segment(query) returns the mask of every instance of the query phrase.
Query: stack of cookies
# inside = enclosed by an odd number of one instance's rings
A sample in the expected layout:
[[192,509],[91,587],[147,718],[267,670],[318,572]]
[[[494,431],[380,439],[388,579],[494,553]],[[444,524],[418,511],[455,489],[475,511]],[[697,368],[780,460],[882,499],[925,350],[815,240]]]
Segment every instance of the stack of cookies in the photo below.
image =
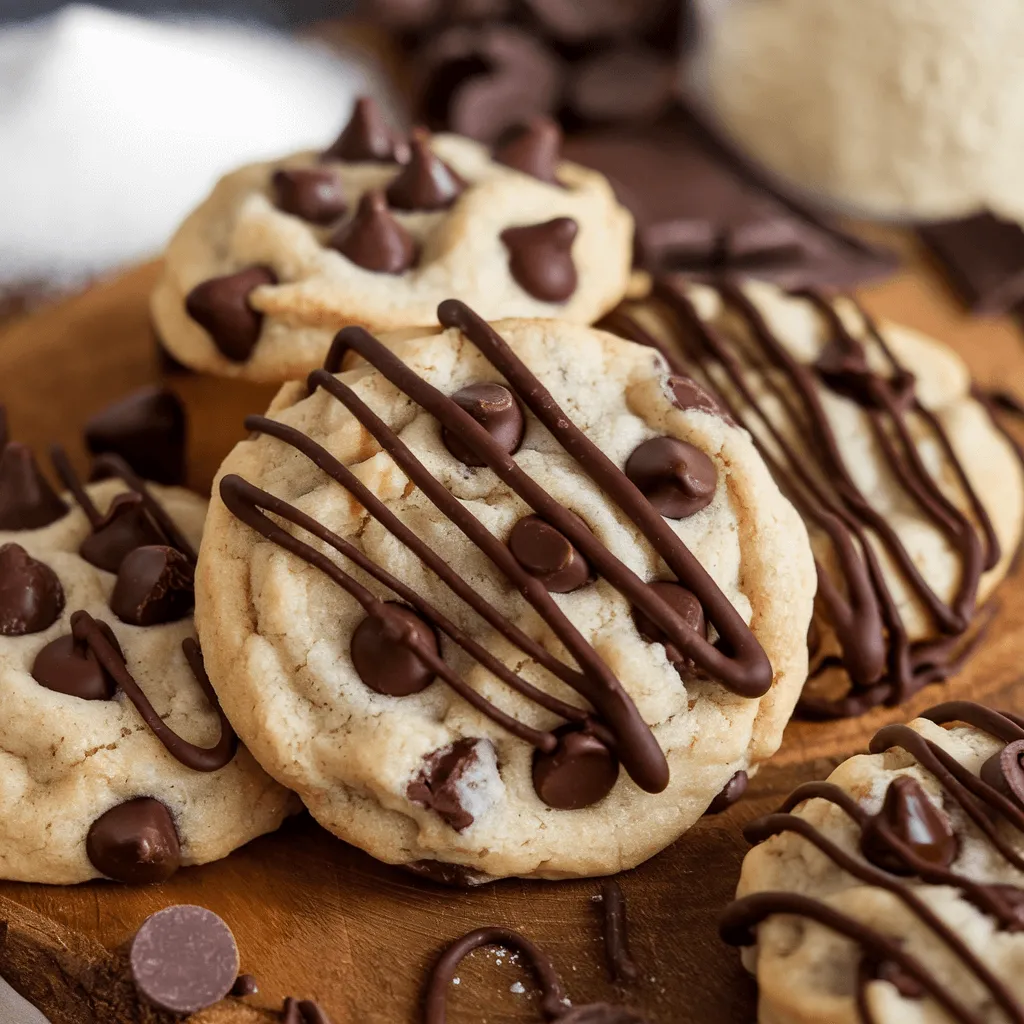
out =
[[[131,883],[165,879],[177,866],[216,858],[282,821],[296,796],[324,827],[381,860],[448,884],[473,885],[508,876],[554,879],[612,874],[639,864],[742,795],[750,775],[776,751],[793,712],[824,721],[898,703],[953,674],[984,636],[987,601],[1010,567],[1024,523],[1024,478],[1018,456],[953,352],[909,329],[875,321],[852,299],[734,280],[705,283],[632,274],[633,222],[602,175],[562,159],[560,129],[539,118],[489,147],[455,135],[395,134],[366,99],[333,145],[229,174],[172,240],[151,309],[165,352],[197,376],[280,386],[268,409],[253,407],[216,480],[212,501],[145,482],[118,456],[99,458],[97,483],[80,483],[59,451],[54,462],[67,494],[54,492],[27,450],[4,437],[0,483],[0,671],[15,722],[0,870],[8,878],[70,883],[99,875]],[[1016,927],[1020,890],[965,881],[971,859],[986,837],[1016,869],[1017,848],[979,801],[1016,826],[1018,721],[960,705],[936,709],[929,725],[881,736],[868,767],[793,798],[831,801],[846,820],[815,804],[757,833],[786,832],[751,855],[743,890],[784,889],[787,897],[747,898],[726,917],[727,937],[757,947],[768,1021],[895,1020],[889,1005],[933,1000],[956,1020],[984,1020],[916,959],[886,936],[892,900],[923,916],[889,874],[918,876],[928,889],[925,953],[966,913],[976,931]],[[793,1003],[780,963],[795,950],[821,1000]],[[811,822],[826,865],[791,852]],[[957,970],[976,973],[973,931],[959,938]],[[871,893],[850,898],[853,877]]]

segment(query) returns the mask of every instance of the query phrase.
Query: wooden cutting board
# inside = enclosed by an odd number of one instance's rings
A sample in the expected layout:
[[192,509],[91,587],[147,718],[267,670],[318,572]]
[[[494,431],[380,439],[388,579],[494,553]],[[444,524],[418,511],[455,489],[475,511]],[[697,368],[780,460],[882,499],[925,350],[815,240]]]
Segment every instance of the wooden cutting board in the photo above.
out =
[[[745,821],[770,810],[799,782],[824,776],[846,755],[863,749],[876,728],[954,695],[1024,709],[1024,602],[1019,571],[999,592],[1001,609],[987,642],[962,674],[944,688],[927,688],[906,710],[881,710],[858,720],[828,724],[793,722],[777,757],[757,775],[747,799],[720,817],[703,820],[667,852],[620,878],[628,903],[634,953],[643,971],[639,983],[618,992],[608,981],[601,940],[598,882],[543,883],[508,881],[465,893],[417,881],[337,841],[304,815],[217,864],[182,871],[166,885],[136,890],[100,882],[69,889],[0,882],[0,894],[114,947],[129,938],[147,915],[172,903],[199,903],[221,914],[236,932],[245,970],[257,975],[262,990],[255,1002],[277,1007],[286,994],[317,999],[337,1023],[402,1024],[420,1020],[420,995],[427,968],[444,944],[474,927],[496,924],[521,930],[552,953],[574,1001],[624,1000],[646,1011],[654,1022],[750,1022],[754,1017],[756,992],[733,951],[716,938],[716,917],[731,896],[745,848],[740,831]],[[55,440],[65,444],[84,468],[79,430],[88,416],[127,391],[161,379],[147,313],[147,296],[158,269],[150,264],[98,285],[77,297],[0,329],[0,400],[7,403],[15,435],[40,450]],[[911,253],[911,269],[897,279],[861,293],[871,312],[903,321],[949,343],[964,356],[979,382],[1024,394],[1024,339],[1013,323],[967,319],[923,260]],[[242,414],[261,410],[268,393],[190,376],[167,377],[193,408],[190,485],[207,491],[220,459],[242,435]],[[504,1024],[541,1019],[532,996],[509,990],[519,980],[532,992],[525,970],[492,951],[482,951],[465,964],[450,1001],[453,1024]]]

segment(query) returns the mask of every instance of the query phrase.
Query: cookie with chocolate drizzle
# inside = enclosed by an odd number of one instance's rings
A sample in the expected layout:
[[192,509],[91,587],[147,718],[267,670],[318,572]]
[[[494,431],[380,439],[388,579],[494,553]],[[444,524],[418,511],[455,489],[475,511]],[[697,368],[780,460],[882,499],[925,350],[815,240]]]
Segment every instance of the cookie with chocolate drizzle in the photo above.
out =
[[[677,404],[669,367],[657,353],[595,330],[551,321],[506,321],[490,327],[462,302],[447,301],[436,312],[445,331],[387,346],[359,327],[340,332],[323,369],[281,391],[266,417],[250,417],[251,439],[238,446],[223,466],[197,571],[197,622],[213,684],[239,734],[273,775],[298,793],[328,829],[387,862],[460,868],[477,880],[508,875],[551,877],[611,873],[651,857],[691,825],[732,778],[774,752],[806,672],[805,635],[815,582],[805,532],[746,437],[724,417],[698,416]],[[350,359],[363,365],[339,374]]]
[[819,576],[815,621],[809,636],[812,672],[797,713],[820,720],[857,715],[877,706],[900,704],[923,687],[953,675],[983,635],[991,611],[983,606],[1007,571],[1020,542],[1024,510],[1024,482],[1019,455],[985,405],[974,397],[967,368],[952,351],[908,328],[875,322],[853,298],[831,298],[813,291],[789,294],[767,284],[703,286],[664,279],[656,283],[649,299],[619,308],[603,324],[629,339],[656,347],[678,373],[688,375],[679,400],[694,409],[709,409],[709,401],[750,432],[781,488],[799,510],[811,535]]
[[1024,951],[1024,778],[1020,759],[1024,746],[1024,719],[963,700],[934,706],[909,725],[886,726],[871,740],[871,753],[846,760],[825,782],[806,783],[789,796],[778,812],[749,824],[744,833],[755,846],[745,859],[737,899],[723,914],[720,933],[727,942],[744,947],[744,959],[760,981],[760,1020],[829,1024],[901,1024],[905,1021],[974,1023],[1024,1021],[1024,979],[1019,968]]
[[8,439],[0,406],[0,682],[4,711],[0,732],[0,879],[66,884],[102,877],[135,884],[164,881],[183,865],[216,860],[257,835],[276,828],[291,806],[289,795],[264,774],[238,742],[209,684],[192,626],[194,563],[207,505],[197,494],[146,483],[117,455],[102,455],[95,464],[100,481],[84,485],[61,450],[52,451],[53,466],[67,493],[59,495],[28,448]]

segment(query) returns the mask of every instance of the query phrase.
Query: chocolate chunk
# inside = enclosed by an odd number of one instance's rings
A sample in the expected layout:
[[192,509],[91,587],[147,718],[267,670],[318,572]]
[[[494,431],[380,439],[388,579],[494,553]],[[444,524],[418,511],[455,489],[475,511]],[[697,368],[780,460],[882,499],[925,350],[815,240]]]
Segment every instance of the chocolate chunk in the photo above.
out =
[[87,836],[86,849],[89,860],[98,871],[109,878],[129,884],[150,884],[164,882],[177,871],[181,861],[180,843],[172,817],[165,805],[152,798],[140,797],[113,807],[94,822]]
[[435,677],[433,671],[408,645],[409,640],[440,657],[440,646],[434,629],[416,613],[403,605],[389,603],[384,606],[385,622],[370,614],[356,627],[351,641],[350,654],[357,673],[364,684],[377,693],[398,697],[419,693],[432,683]]
[[469,888],[484,884],[489,880],[488,876],[461,865],[433,860],[421,860],[401,865],[402,870],[441,885],[454,888]]
[[147,510],[143,497],[135,492],[125,492],[115,497],[102,521],[94,527],[92,534],[85,538],[80,547],[80,555],[91,564],[106,571],[116,573],[125,557],[137,548],[149,545],[165,545],[169,540]]
[[947,868],[957,856],[959,844],[948,819],[928,798],[920,783],[908,776],[899,776],[892,781],[887,790],[881,811],[870,819],[862,831],[861,850],[870,862],[889,872],[902,875],[915,873],[890,843],[888,836],[893,836],[903,844],[918,858],[935,867]]
[[18,544],[8,543],[0,546],[0,636],[21,636],[37,633],[47,629],[57,620],[64,608],[65,597],[59,578],[49,566],[33,558]]
[[256,978],[250,974],[239,974],[229,993],[236,998],[247,998],[259,994],[259,988]]
[[705,816],[711,816],[719,814],[725,811],[742,798],[748,787],[749,779],[747,773],[741,770],[736,772],[713,800],[705,812]]
[[923,225],[918,228],[918,234],[939,260],[956,290],[970,311],[978,315],[1004,315],[1024,303],[1024,230],[1017,222],[1003,219],[989,212],[983,212],[964,219]]
[[494,155],[496,161],[547,183],[558,184],[556,172],[561,153],[563,138],[561,128],[549,117],[536,117],[526,125],[517,127],[502,140]]
[[454,743],[451,747],[434,752],[426,758],[424,766],[419,775],[407,788],[407,797],[412,802],[433,810],[453,829],[461,832],[474,823],[474,815],[462,804],[462,790],[467,784],[467,776],[479,763],[478,745],[486,741],[474,738],[463,738]]
[[711,393],[691,378],[678,375],[670,377],[668,383],[673,399],[673,405],[682,410],[696,410],[723,417],[732,422],[731,418],[726,415],[719,402]]
[[31,450],[23,444],[8,441],[5,408],[0,404],[0,530],[10,531],[36,529],[46,526],[64,517],[69,509],[54,491],[40,471]]
[[[37,654],[31,672],[34,679],[41,685],[49,689],[85,700],[105,700],[113,698],[117,690],[116,683],[100,664],[89,646],[83,633],[73,625],[72,632],[49,643]],[[117,653],[124,657],[115,634],[106,622],[96,621],[97,626]]]
[[995,916],[1001,929],[1013,932],[1024,932],[1024,890],[1011,884],[988,884],[963,892],[964,897],[984,913]]
[[573,727],[563,728],[558,733],[558,745],[552,753],[536,752],[533,765],[533,785],[540,799],[549,807],[564,810],[580,809],[595,804],[608,795],[617,781],[620,763],[609,747],[596,736]]
[[626,1007],[603,1003],[584,1005],[572,1008],[557,1018],[557,1024],[650,1024],[649,1020],[638,1012]]
[[430,134],[421,128],[413,132],[411,144],[411,155],[408,163],[388,187],[385,197],[394,209],[408,211],[431,211],[447,209],[453,204],[466,187],[466,182],[447,164],[434,154],[430,142]]
[[397,162],[404,154],[394,135],[388,127],[377,104],[372,98],[363,96],[357,99],[350,120],[337,139],[321,156],[321,160],[333,160],[351,162],[367,162],[388,163]]
[[[508,387],[495,383],[479,383],[464,387],[451,396],[452,400],[482,426],[507,454],[514,454],[522,443],[525,427],[524,416],[517,400]],[[466,466],[481,467],[486,464],[459,434],[445,427],[442,431],[442,439],[449,452]]]
[[687,518],[709,505],[715,497],[717,482],[717,471],[715,465],[705,453],[688,443],[672,437],[662,436],[646,441],[636,448],[627,461],[624,472],[662,516],[673,519]]
[[[656,581],[647,586],[664,601],[673,617],[682,620],[683,624],[702,638],[706,638],[706,622],[703,608],[697,597],[688,589],[676,583],[665,581]],[[684,679],[693,676],[697,670],[694,662],[683,654],[675,645],[669,642],[665,633],[640,608],[633,608],[633,620],[638,632],[647,642],[664,644],[666,657]]]
[[591,568],[583,556],[561,532],[536,515],[528,515],[514,525],[507,544],[515,558],[526,571],[541,580],[549,591],[556,593],[569,593],[585,585],[591,578]]
[[179,1014],[195,1013],[220,1001],[230,992],[238,976],[239,954],[232,932],[219,916],[200,906],[178,905],[169,907],[150,916],[142,925],[131,944],[130,967],[136,987],[147,1002],[160,1009]]
[[552,113],[559,101],[562,83],[561,63],[553,52],[535,36],[508,24],[489,23],[451,27],[432,37],[417,54],[419,69],[412,93],[419,98],[418,118],[435,130],[450,130],[487,142],[494,142],[508,129],[533,117]]
[[412,267],[417,260],[418,248],[412,236],[391,214],[383,193],[375,190],[363,195],[354,218],[333,236],[328,244],[358,266],[377,273],[400,274]]
[[109,406],[89,419],[85,427],[85,442],[93,455],[116,454],[125,460],[133,470],[145,479],[168,485],[182,484],[185,478],[187,426],[185,409],[181,400],[173,391],[152,387],[139,390]]
[[663,0],[588,0],[523,0],[526,7],[546,31],[560,41],[575,44],[602,38],[614,38],[637,34],[650,27],[665,6]]
[[317,225],[327,225],[341,217],[347,210],[347,205],[338,176],[327,169],[284,169],[276,171],[272,178],[272,188],[276,206],[282,211]]
[[224,357],[233,362],[242,363],[249,359],[259,339],[264,315],[250,305],[250,295],[258,287],[276,284],[277,278],[273,271],[264,266],[253,266],[236,273],[208,280],[194,287],[185,300],[188,315],[209,333],[214,344]]
[[1024,768],[1021,763],[1021,759],[1024,754],[1024,741],[1016,741],[1007,745],[1000,751],[993,755],[983,764],[980,774],[982,780],[1024,808]]
[[653,120],[674,102],[677,64],[673,57],[661,55],[652,49],[632,43],[590,55],[574,67],[567,88],[567,104],[574,113],[588,122],[620,122],[635,123],[646,120]]
[[110,601],[110,607],[120,620],[131,625],[146,626],[177,621],[187,616],[192,610],[194,603],[194,567],[184,554],[166,545],[151,545],[138,548],[128,554],[121,563]]
[[572,256],[572,246],[578,232],[577,221],[567,217],[561,217],[544,223],[507,229],[501,233],[501,239],[509,253],[509,265],[512,276],[527,293],[544,302],[565,303],[575,293],[578,281],[576,268]]

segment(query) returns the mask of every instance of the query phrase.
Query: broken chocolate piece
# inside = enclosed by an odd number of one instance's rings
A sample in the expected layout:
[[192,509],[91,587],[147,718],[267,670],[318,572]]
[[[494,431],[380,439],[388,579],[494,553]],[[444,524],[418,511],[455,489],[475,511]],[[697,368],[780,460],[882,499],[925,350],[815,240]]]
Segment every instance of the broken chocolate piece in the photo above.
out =
[[435,752],[428,757],[420,774],[407,788],[407,795],[410,801],[433,810],[452,828],[461,832],[474,823],[474,814],[463,804],[463,791],[473,785],[467,777],[479,763],[478,746],[486,741],[474,738],[462,738],[447,749]]
[[187,557],[175,549],[165,545],[152,545],[134,549],[122,560],[110,602],[110,607],[122,622],[138,626],[146,626],[176,621],[190,614],[194,604],[194,567]]

